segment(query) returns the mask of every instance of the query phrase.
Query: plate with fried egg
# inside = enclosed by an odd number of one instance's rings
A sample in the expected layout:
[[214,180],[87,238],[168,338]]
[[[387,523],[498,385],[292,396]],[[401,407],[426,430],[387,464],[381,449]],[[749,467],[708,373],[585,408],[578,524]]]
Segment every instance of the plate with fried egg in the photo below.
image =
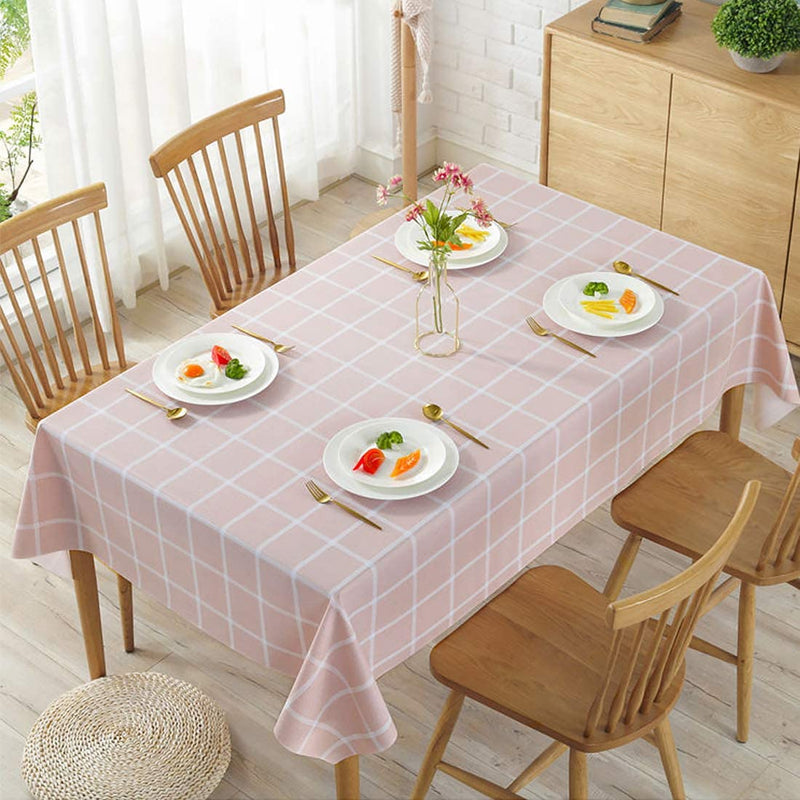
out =
[[251,397],[266,388],[278,373],[278,360],[272,348],[263,347],[248,337],[231,333],[208,333],[187,338],[168,348],[159,355],[153,365],[153,379],[159,389],[169,396],[183,402],[201,405],[218,405],[236,402]]

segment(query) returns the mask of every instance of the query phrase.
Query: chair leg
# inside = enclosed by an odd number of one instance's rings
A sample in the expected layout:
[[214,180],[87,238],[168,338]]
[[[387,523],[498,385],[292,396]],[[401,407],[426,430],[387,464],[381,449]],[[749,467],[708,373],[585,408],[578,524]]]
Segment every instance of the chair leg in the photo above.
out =
[[132,583],[122,576],[117,573],[117,585],[122,631],[125,652],[134,652],[134,627],[133,608]]
[[667,779],[673,800],[685,800],[685,794],[680,766],[669,720],[667,718],[654,729],[653,734]]
[[756,588],[753,584],[742,582],[740,590],[738,618],[737,669],[737,741],[746,742],[748,738],[752,692],[756,606]]
[[625,542],[620,552],[609,576],[603,594],[611,600],[615,600],[619,596],[629,572],[634,562],[641,543],[641,537],[631,532]]
[[588,800],[588,786],[587,757],[585,752],[579,751],[571,748],[569,756],[569,800]]
[[441,760],[463,705],[465,695],[460,692],[453,690],[448,697],[429,744],[412,794],[412,800],[423,800],[431,784],[438,764]]
[[528,765],[518,777],[506,787],[509,791],[518,792],[532,781],[565,752],[568,748],[566,745],[558,741],[554,741]]

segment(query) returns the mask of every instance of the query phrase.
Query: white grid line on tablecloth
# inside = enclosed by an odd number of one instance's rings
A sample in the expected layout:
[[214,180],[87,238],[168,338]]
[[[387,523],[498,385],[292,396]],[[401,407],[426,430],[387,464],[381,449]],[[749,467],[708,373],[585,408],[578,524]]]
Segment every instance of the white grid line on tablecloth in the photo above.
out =
[[[303,616],[314,622],[318,612],[303,615],[305,587],[319,588],[299,573],[300,562],[311,566],[315,560],[312,553],[284,570],[291,577],[291,611],[285,605],[285,598],[272,606],[285,616],[295,615],[298,639],[305,660],[295,685],[295,690],[307,684],[307,670],[316,664],[323,666],[316,674],[323,681],[330,675],[340,681],[345,675],[330,661],[343,653],[349,659],[347,668],[377,673],[414,651],[481,599],[486,598],[498,580],[505,580],[522,563],[523,554],[529,555],[542,549],[547,541],[555,540],[573,520],[587,510],[590,498],[602,498],[657,452],[657,446],[676,440],[675,419],[680,406],[681,430],[688,429],[708,404],[705,381],[702,377],[699,408],[692,390],[688,385],[679,391],[686,376],[681,371],[684,364],[691,363],[691,355],[669,365],[674,391],[663,401],[662,408],[669,411],[671,424],[665,430],[654,429],[651,435],[647,427],[638,424],[625,438],[620,437],[619,419],[625,408],[636,409],[638,400],[644,393],[648,417],[657,398],[653,393],[652,378],[655,370],[657,351],[652,347],[638,348],[635,341],[598,344],[598,354],[610,356],[612,363],[619,358],[620,351],[628,351],[634,360],[624,360],[626,372],[647,373],[651,386],[628,397],[631,388],[621,375],[605,364],[584,374],[603,379],[588,397],[565,386],[559,386],[560,394],[590,404],[585,420],[586,430],[576,437],[574,429],[569,436],[564,436],[570,413],[578,413],[579,403],[561,409],[557,416],[536,413],[520,399],[514,401],[495,395],[490,387],[499,386],[509,376],[523,372],[534,380],[534,396],[547,401],[548,394],[560,381],[569,383],[583,364],[574,358],[571,362],[565,354],[560,356],[560,368],[544,382],[536,375],[536,366],[543,358],[547,364],[547,347],[531,342],[530,351],[521,358],[518,370],[508,367],[474,394],[496,403],[503,413],[494,419],[489,436],[491,444],[510,451],[501,454],[489,470],[469,467],[463,460],[459,472],[463,484],[455,494],[445,486],[423,514],[403,526],[406,531],[399,539],[390,538],[398,534],[389,525],[388,545],[362,557],[352,549],[360,546],[350,535],[358,533],[358,526],[340,526],[337,533],[328,530],[322,538],[314,532],[315,521],[319,525],[337,526],[331,517],[313,517],[307,507],[294,514],[291,503],[281,505],[281,492],[295,482],[291,477],[293,468],[288,445],[284,441],[279,449],[280,457],[271,452],[258,458],[256,463],[266,465],[273,461],[290,477],[267,496],[238,490],[261,508],[270,507],[286,523],[271,539],[263,539],[253,552],[256,559],[254,585],[242,584],[228,561],[226,542],[215,536],[211,541],[219,543],[221,572],[207,563],[207,556],[194,551],[195,537],[191,529],[193,523],[210,526],[210,517],[206,520],[200,511],[202,500],[194,500],[184,505],[189,554],[192,560],[195,601],[202,620],[206,608],[209,615],[209,626],[220,610],[199,597],[196,567],[202,561],[204,568],[222,577],[225,612],[219,619],[224,624],[225,636],[232,645],[236,639],[236,630],[249,631],[246,620],[233,619],[231,593],[234,587],[258,598],[258,622],[255,624],[262,634],[260,651],[266,663],[270,663],[270,650],[287,651],[276,641],[265,641],[270,634],[264,616],[270,606],[264,600],[261,563],[273,569],[282,566],[269,556],[270,541],[281,542],[281,534],[291,529],[299,535],[312,536],[325,552],[343,552],[348,558],[355,558],[356,570],[344,575],[336,583],[342,592],[348,593],[347,605],[339,608],[350,633],[326,652],[316,653],[321,627],[312,642],[306,644]],[[337,689],[332,685],[327,700],[313,709],[303,705],[308,694],[293,690],[276,729],[280,740],[290,748],[336,761],[335,755],[365,752],[387,746],[394,735],[390,717],[371,679],[345,680],[346,687]],[[489,285],[493,276],[506,275],[509,269],[519,276],[519,287],[526,289],[547,280],[552,270],[571,254],[561,249],[553,239],[558,231],[568,230],[573,220],[595,211],[586,204],[545,189],[538,190],[547,200],[539,202],[524,217],[523,226],[515,237],[525,241],[479,279]],[[288,280],[278,285],[273,293],[266,293],[265,305],[279,311],[282,303],[314,314],[330,323],[338,321],[336,314],[342,311],[342,299],[357,296],[353,285],[338,286],[335,280],[343,278],[344,267],[352,265],[367,276],[357,286],[360,289],[378,288],[378,274],[383,282],[388,279],[375,267],[365,270],[369,255],[363,249],[356,254],[349,253],[347,244],[334,256],[338,261],[324,258],[321,270],[333,260],[335,267],[331,276],[312,268],[301,281],[291,284]],[[588,215],[584,231],[590,235],[580,237],[579,251],[598,241],[632,253],[640,244],[646,250],[651,239],[664,245],[668,240],[671,246],[654,254],[642,251],[646,261],[655,263],[648,270],[673,259],[684,250],[690,258],[700,252],[699,248],[688,248],[677,240],[655,233],[642,226],[624,223],[618,217],[605,213],[605,225],[595,230]],[[594,410],[589,400],[602,401],[616,381],[618,395],[616,429],[618,430],[614,456],[618,465],[610,481],[604,477],[599,485],[585,472],[591,452],[591,434]],[[698,313],[704,314],[705,343],[693,349],[694,354],[706,349],[702,355],[706,366],[715,341],[730,332],[731,340],[745,324],[765,324],[767,328],[774,317],[774,307],[763,309],[773,316],[764,320],[738,320],[738,313],[710,341],[708,333],[712,324],[711,312],[701,308],[675,322],[675,332],[661,341],[672,341],[685,351],[689,334],[700,336],[694,329]],[[731,382],[735,375],[745,377],[763,372],[767,380],[782,384],[785,396],[794,398],[793,387],[786,388],[787,371],[784,363],[783,374],[775,374],[776,365],[765,368],[754,362],[756,348],[771,347],[775,352],[783,345],[770,336],[761,344],[751,330],[748,357],[744,365],[740,354],[735,366],[728,366],[725,372],[714,371],[715,386]],[[385,575],[379,578],[379,566],[391,560],[410,557],[411,608],[400,607],[396,615],[385,618],[385,604],[391,602],[392,586]],[[310,384],[303,384],[302,370],[296,370],[297,376],[284,373],[284,384],[289,389],[300,390],[294,401],[310,396],[323,397],[334,406],[342,403],[320,387],[318,378]],[[336,299],[326,304],[321,312],[298,299],[296,289],[302,282],[305,291],[330,285],[332,293],[339,287]],[[520,262],[537,243],[547,238],[546,247],[561,254],[540,272]],[[261,416],[258,413],[270,415],[269,394],[263,402],[259,398],[245,402],[255,418],[232,436],[233,441],[242,442],[248,433],[260,430]],[[451,376],[451,384],[463,387],[459,397],[447,404],[454,416],[463,408],[466,414],[473,397],[468,395],[472,387],[469,376],[456,368],[459,377]],[[516,411],[519,421],[536,431],[523,442],[509,443],[499,427],[503,420],[512,420]],[[464,526],[463,512],[456,513],[455,500],[460,498],[465,505],[480,491],[487,492],[476,524]],[[372,378],[360,363],[353,364],[337,354],[326,356],[329,363],[339,363],[334,374],[363,380]],[[264,311],[264,304],[252,300],[232,313],[229,319],[259,323],[270,310]],[[326,710],[339,705],[334,698],[352,698],[351,705],[361,722],[339,716],[335,725],[325,718]],[[429,581],[424,591],[420,582],[423,570],[432,569],[441,562],[437,561],[437,552],[447,551],[447,570],[438,585]],[[538,443],[547,447],[548,438],[554,439],[554,461],[551,480],[547,464],[537,471],[533,449]],[[504,294],[470,312],[476,322],[493,320],[493,314],[501,313]],[[420,616],[426,603],[433,602],[441,593],[437,587],[446,585],[447,603],[442,604],[441,615],[423,622]],[[642,452],[634,460],[627,458],[625,472],[619,475],[621,445],[642,438]],[[463,549],[473,528],[480,528],[485,550],[464,560]],[[542,525],[536,521],[540,512],[549,512],[549,530],[531,541],[524,535],[524,524]],[[165,541],[161,531],[146,531],[147,535],[155,535],[162,567],[164,588],[169,593],[170,575],[167,572]],[[512,509],[513,519],[494,531],[490,517],[496,503],[497,509]],[[201,413],[202,424],[213,425],[225,421],[227,414],[223,407]],[[220,475],[219,470],[210,469],[209,474],[230,487],[247,473],[241,470]],[[383,353],[382,345],[393,358],[404,356],[402,350],[395,343],[377,342],[365,352]],[[524,232],[524,220],[531,219],[533,225],[546,218],[555,222],[539,235]],[[687,277],[673,284],[682,289],[699,280],[699,270],[675,268]],[[298,343],[308,343],[301,320],[283,327],[290,335],[294,330]],[[581,446],[586,448],[586,456],[582,456],[583,472],[566,466],[571,453],[580,454]],[[504,489],[495,496],[495,490],[513,473],[521,483],[510,492]],[[391,377],[401,373],[402,365],[387,372],[383,378],[372,383],[379,386],[391,388]],[[515,180],[503,175],[498,170],[483,168],[488,183],[498,177],[514,184]],[[386,226],[370,234],[362,242],[387,241]],[[527,487],[541,492],[540,501],[527,510]],[[393,630],[401,631],[396,625],[409,617],[408,637],[400,631],[399,638],[387,640]],[[502,196],[509,200],[532,186],[521,182]],[[136,420],[137,436],[152,442],[145,426],[152,423]],[[124,469],[124,486],[143,482],[130,473],[131,465]],[[567,219],[560,218],[556,203],[566,204],[573,210]],[[376,504],[376,512],[391,518],[391,503]],[[516,548],[508,554],[501,548],[516,533]],[[32,479],[29,499],[40,509],[35,487],[36,479]],[[443,538],[442,548],[429,548],[432,534]],[[711,279],[710,284],[733,293],[735,305],[740,297],[731,287],[721,286]],[[354,396],[360,402],[368,402],[369,386]],[[160,501],[153,504],[157,514],[161,502],[176,504],[156,490]],[[477,347],[472,355],[474,359],[488,353],[489,346]],[[448,536],[443,536],[442,513],[447,508]],[[306,439],[296,431],[290,441],[301,446]],[[226,534],[226,541],[251,546],[232,534]],[[407,408],[407,402],[392,399],[393,410]],[[323,731],[334,732],[335,741],[326,745]],[[703,272],[720,261],[711,254]],[[474,572],[473,565],[480,567],[481,581],[469,576]],[[157,577],[145,563],[140,567],[148,577]],[[461,453],[472,455],[476,452],[462,442]],[[557,470],[565,469],[562,482],[556,488]],[[159,440],[157,451],[168,453],[170,448]],[[41,526],[34,524],[38,549],[42,541],[39,538]],[[362,609],[369,611],[369,625],[364,627]],[[167,438],[179,443],[180,433],[176,431]],[[199,477],[209,470],[210,464],[203,462]],[[510,329],[504,337],[513,344],[514,332]],[[95,408],[95,416],[101,419],[109,415]],[[212,450],[215,454],[226,452],[224,444]],[[108,547],[118,548],[120,542],[109,539]],[[311,343],[309,354],[323,351]],[[377,309],[368,314],[364,321],[378,316]],[[324,421],[334,418],[335,410],[323,417]],[[368,724],[364,714],[368,710],[373,716]],[[574,260],[593,265],[580,255]],[[62,459],[69,469],[69,460],[62,451]],[[172,541],[169,547],[185,553]],[[350,317],[349,331],[357,330]],[[374,298],[366,297],[367,305],[374,304]],[[251,313],[261,304],[262,310],[258,314]],[[350,621],[361,627],[357,634]],[[543,209],[553,210],[555,216],[549,216]],[[745,281],[750,273],[745,271],[740,280]],[[237,515],[237,521],[247,519],[247,515]],[[682,300],[688,311],[692,303]],[[99,486],[96,474],[93,480],[96,489]],[[317,433],[311,439],[315,441],[322,439]],[[20,532],[27,527],[23,520],[20,526]],[[328,607],[338,592],[331,594]],[[120,401],[117,403],[121,412],[125,407]],[[368,654],[361,651],[368,642]],[[156,528],[162,527],[157,515]],[[102,513],[104,502],[97,503]],[[425,553],[419,549],[425,541]],[[82,533],[82,519],[77,524]],[[690,401],[681,405],[684,396]],[[182,597],[186,592],[184,588],[179,589]],[[99,458],[92,461],[93,470]],[[647,363],[637,353],[647,357]],[[313,686],[316,678],[307,685]]]
[[[580,444],[583,442],[578,442],[575,446],[575,447],[580,446]],[[634,398],[634,401],[631,402],[634,402],[635,400],[637,398]]]

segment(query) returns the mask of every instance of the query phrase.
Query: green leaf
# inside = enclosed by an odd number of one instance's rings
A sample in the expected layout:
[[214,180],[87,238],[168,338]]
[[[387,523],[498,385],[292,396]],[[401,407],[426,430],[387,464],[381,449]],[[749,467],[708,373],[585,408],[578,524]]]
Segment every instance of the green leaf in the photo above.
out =
[[719,46],[729,49],[745,57],[768,59],[781,53],[800,50],[800,7],[795,0],[730,0],[721,6],[711,23],[712,31]]
[[4,78],[7,71],[27,49],[30,43],[30,33],[27,9],[27,0],[0,0],[0,80]]
[[426,208],[425,215],[426,219],[431,225],[435,225],[438,221],[439,217],[439,210],[429,198],[426,202]]

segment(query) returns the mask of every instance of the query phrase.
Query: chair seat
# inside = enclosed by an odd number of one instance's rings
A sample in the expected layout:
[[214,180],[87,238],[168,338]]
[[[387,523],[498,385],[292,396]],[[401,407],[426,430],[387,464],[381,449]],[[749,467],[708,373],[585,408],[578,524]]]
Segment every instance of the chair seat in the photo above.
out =
[[[756,507],[724,569],[730,575],[757,585],[770,585],[784,582],[800,576],[800,564],[788,560],[779,566],[767,565],[761,572],[756,569],[763,543],[777,518],[779,507],[791,477],[790,473],[740,442],[719,431],[702,431],[693,435],[655,465],[630,486],[615,497],[611,507],[612,517],[617,524],[629,531],[695,559],[705,553],[728,522],[746,482],[754,477],[762,482],[762,486]],[[800,504],[798,495],[790,513],[796,514]]]
[[46,407],[39,410],[39,418],[34,418],[27,412],[25,419],[26,425],[30,431],[35,433],[37,427],[41,420],[64,407],[73,401],[134,366],[136,362],[128,361],[125,367],[121,368],[118,362],[111,362],[107,370],[100,364],[92,364],[92,375],[82,375],[77,381],[66,383],[63,389],[53,388],[53,398],[48,398]]
[[[664,718],[678,698],[685,671],[681,667],[659,703],[636,715],[629,726],[622,720],[612,734],[600,728],[588,738],[584,736],[588,712],[606,673],[612,633],[605,620],[609,600],[570,571],[556,566],[541,566],[527,572],[432,649],[430,670],[440,682],[572,747],[587,752],[603,751],[644,735]],[[633,630],[626,631],[613,686],[631,659]],[[647,632],[639,658],[643,660],[652,636]],[[606,698],[606,710],[614,698]]]
[[279,269],[272,273],[256,271],[252,277],[246,274],[242,275],[242,280],[240,284],[232,283],[232,291],[230,295],[220,300],[219,308],[212,303],[210,311],[211,318],[215,318],[235,307],[278,282],[282,278],[290,274],[295,270],[291,268],[282,273]]

